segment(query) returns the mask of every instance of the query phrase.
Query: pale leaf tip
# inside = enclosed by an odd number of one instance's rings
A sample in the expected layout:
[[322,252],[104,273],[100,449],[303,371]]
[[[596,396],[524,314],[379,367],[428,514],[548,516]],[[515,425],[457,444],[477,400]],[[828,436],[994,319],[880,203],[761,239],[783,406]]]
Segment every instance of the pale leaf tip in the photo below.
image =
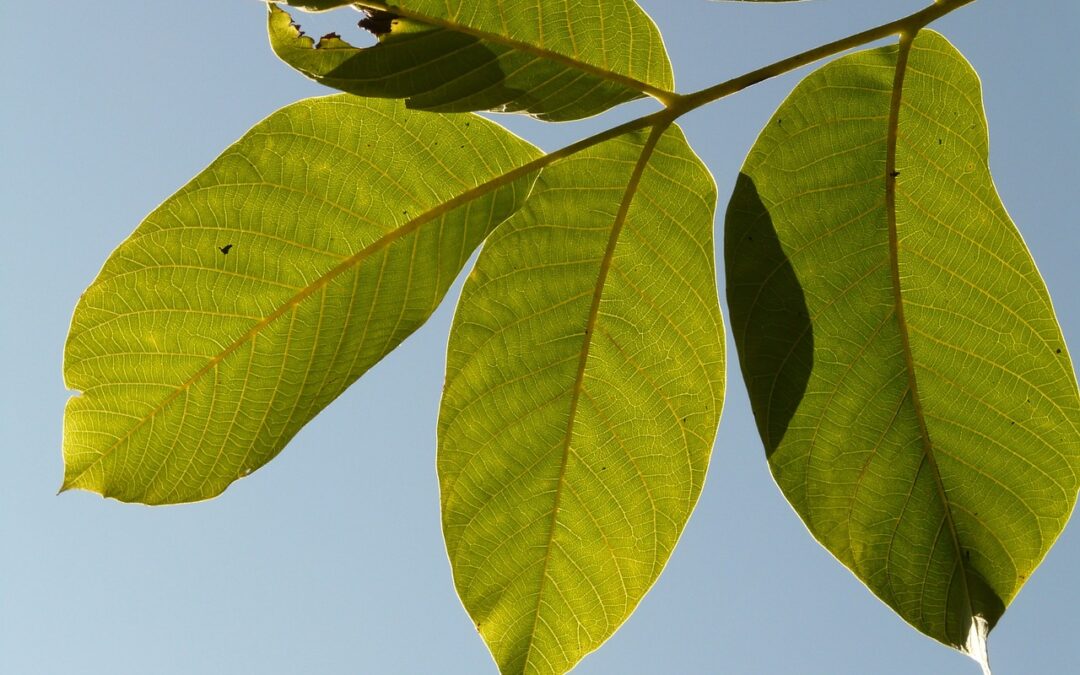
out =
[[990,629],[990,623],[982,615],[974,615],[972,620],[963,650],[967,654],[979,664],[983,675],[992,675],[989,663],[987,641]]

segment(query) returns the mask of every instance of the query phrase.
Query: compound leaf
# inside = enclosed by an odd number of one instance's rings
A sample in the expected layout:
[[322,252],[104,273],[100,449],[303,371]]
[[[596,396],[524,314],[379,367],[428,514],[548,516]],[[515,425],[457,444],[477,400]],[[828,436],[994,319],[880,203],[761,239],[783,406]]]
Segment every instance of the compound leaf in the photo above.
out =
[[445,536],[458,593],[504,673],[563,673],[609,637],[626,619],[661,572],[700,494],[723,401],[724,351],[722,321],[717,303],[712,231],[716,187],[677,128],[625,134],[546,167],[526,205],[490,237],[465,285],[449,340],[446,386],[440,412],[438,464]]
[[83,392],[68,401],[64,425],[65,488],[82,488],[124,501],[167,503],[208,499],[271,459],[303,425],[428,318],[477,244],[524,201],[533,177],[489,182],[536,157],[537,151],[505,130],[476,116],[448,116],[407,112],[400,103],[338,95],[291,104],[261,122],[188,184],[158,207],[110,257],[76,307],[65,351],[64,375],[68,386]]
[[317,42],[304,35],[284,11],[270,4],[269,27],[271,46],[281,59],[305,75],[325,85],[362,96],[404,98],[411,108],[449,112],[466,111],[526,112],[547,120],[558,121],[593,116],[615,105],[649,94],[667,100],[673,87],[671,68],[658,29],[633,0],[588,0],[572,3],[539,3],[516,0],[456,2],[414,0],[394,4],[361,2],[369,17],[360,23],[378,36],[377,45],[358,49],[332,33]]
[[774,478],[815,537],[888,605],[919,630],[986,663],[985,637],[1063,529],[1076,500],[1080,465],[1080,404],[1075,377],[1046,288],[1026,247],[998,197],[988,168],[988,139],[979,81],[969,63],[942,36],[925,30],[914,40],[841,58],[808,76],[779,108],[749,154],[728,212],[726,242],[729,302],[741,365]]

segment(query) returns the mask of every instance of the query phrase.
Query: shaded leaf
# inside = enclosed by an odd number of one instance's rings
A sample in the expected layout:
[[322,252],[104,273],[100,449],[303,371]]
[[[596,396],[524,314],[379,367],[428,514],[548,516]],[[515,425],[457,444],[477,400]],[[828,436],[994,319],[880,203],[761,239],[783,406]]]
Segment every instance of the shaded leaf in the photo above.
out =
[[715,189],[710,175],[674,126],[664,133],[630,132],[549,166],[541,176],[528,203],[489,238],[463,291],[449,341],[446,385],[440,413],[438,463],[445,535],[458,593],[504,673],[562,673],[612,635],[659,576],[700,494],[724,396],[724,351],[722,321],[717,303],[712,236]]
[[68,400],[64,427],[65,488],[81,488],[126,501],[165,503],[207,499],[270,460],[305,423],[427,319],[472,251],[492,228],[521,205],[529,189],[528,179],[472,190],[537,156],[536,150],[497,126],[473,115],[452,117],[407,112],[397,103],[339,95],[291,104],[262,121],[192,181],[158,207],[111,256],[76,308],[65,352],[64,374],[67,385],[84,393]]
[[815,537],[906,621],[933,638],[971,654],[985,666],[985,637],[1059,535],[1075,503],[1080,462],[1080,405],[1074,373],[1046,289],[1028,251],[1000,201],[989,173],[987,131],[978,76],[942,36],[923,30],[910,48],[890,46],[842,58],[809,75],[776,112],[748,157],[728,212],[726,242],[729,302],[741,365],[775,480]]
[[674,79],[658,29],[633,0],[589,0],[572,4],[508,1],[455,2],[415,0],[398,4],[363,3],[373,15],[365,24],[380,38],[375,47],[357,48],[335,35],[316,42],[299,31],[287,13],[270,4],[269,31],[273,51],[289,65],[322,84],[362,96],[405,98],[410,108],[451,112],[468,111],[526,112],[547,120],[569,120],[595,115],[615,105],[646,95],[670,98]]

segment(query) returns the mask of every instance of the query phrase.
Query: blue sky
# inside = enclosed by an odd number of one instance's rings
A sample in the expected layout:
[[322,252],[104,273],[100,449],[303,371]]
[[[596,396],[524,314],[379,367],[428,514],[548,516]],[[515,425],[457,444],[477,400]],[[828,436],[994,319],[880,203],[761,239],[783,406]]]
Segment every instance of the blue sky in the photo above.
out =
[[[72,309],[110,251],[157,205],[257,121],[286,103],[326,92],[285,68],[267,49],[262,6],[257,0],[91,3],[39,0],[6,6],[5,100],[0,109],[3,246],[0,421],[0,672],[33,674],[312,673],[489,673],[495,668],[454,593],[440,533],[434,460],[436,416],[454,291],[429,323],[309,425],[275,461],[210,503],[154,509],[108,501],[83,492],[54,496],[61,480],[62,348]],[[732,352],[728,400],[702,500],[663,577],[621,631],[573,672],[584,674],[723,673],[977,673],[975,664],[909,629],[811,539],[770,478]],[[934,25],[965,53],[982,76],[991,132],[991,162],[997,186],[1044,274],[1075,355],[1080,343],[1080,229],[1076,199],[1080,79],[1075,72],[1080,9],[1072,0],[1033,3],[981,0]],[[925,3],[909,0],[829,0],[781,5],[711,3],[705,0],[641,0],[666,36],[681,91],[692,90],[917,9]],[[1073,605],[1079,602],[1080,533],[1072,525],[1011,607],[990,639],[992,660],[999,673],[1080,673]],[[686,117],[681,124],[719,184],[721,214],[743,159],[763,123],[806,70],[758,86]],[[641,101],[596,120],[554,126],[500,115],[499,120],[548,150],[651,108]],[[345,12],[307,20],[311,33],[354,30],[356,14]]]

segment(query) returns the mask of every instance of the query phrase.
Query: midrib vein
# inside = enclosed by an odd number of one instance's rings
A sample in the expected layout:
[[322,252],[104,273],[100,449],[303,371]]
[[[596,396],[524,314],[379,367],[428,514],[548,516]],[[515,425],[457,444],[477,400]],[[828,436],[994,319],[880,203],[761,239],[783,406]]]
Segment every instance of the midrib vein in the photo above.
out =
[[540,585],[537,592],[533,624],[528,636],[525,661],[522,667],[523,672],[527,671],[533,654],[544,592],[548,578],[548,569],[557,528],[557,524],[566,475],[573,433],[589,355],[606,281],[622,230],[645,169],[659,140],[670,124],[662,122],[653,126],[629,178],[626,189],[616,214],[600,266],[587,321],[572,392],[561,461],[552,510],[550,530],[541,570]]
[[[899,243],[896,206],[896,187],[898,176],[896,164],[899,119],[907,65],[915,35],[913,32],[903,32],[900,37],[890,105],[887,134],[886,179],[886,191],[885,196],[889,238],[889,248],[896,316],[902,343],[909,384],[909,394],[919,426],[924,454],[930,467],[938,495],[943,507],[945,520],[956,555],[956,563],[968,608],[969,619],[973,621],[975,616],[962,546],[951,511],[950,502],[944,487],[926,422],[910,342],[910,334],[905,315],[899,267]],[[943,628],[948,639],[948,602],[946,598],[945,621]]]
[[666,105],[678,98],[676,93],[647,83],[638,79],[602,68],[569,56],[502,35],[481,30],[449,20],[419,12],[406,9],[388,3],[364,1],[363,6],[390,12],[400,16],[468,35],[576,69],[622,85],[653,97]]

